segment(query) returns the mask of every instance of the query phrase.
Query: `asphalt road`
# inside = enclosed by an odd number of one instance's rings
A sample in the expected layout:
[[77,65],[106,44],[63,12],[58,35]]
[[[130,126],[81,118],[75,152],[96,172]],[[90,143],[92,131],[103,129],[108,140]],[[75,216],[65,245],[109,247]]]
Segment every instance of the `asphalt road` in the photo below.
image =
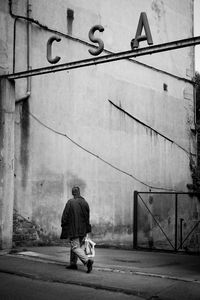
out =
[[139,300],[144,299],[139,297],[131,295],[125,295],[121,293],[107,291],[75,285],[74,285],[36,280],[10,274],[0,273],[0,300],[46,300],[44,299],[52,300],[95,300],[128,300],[130,299],[135,300]]

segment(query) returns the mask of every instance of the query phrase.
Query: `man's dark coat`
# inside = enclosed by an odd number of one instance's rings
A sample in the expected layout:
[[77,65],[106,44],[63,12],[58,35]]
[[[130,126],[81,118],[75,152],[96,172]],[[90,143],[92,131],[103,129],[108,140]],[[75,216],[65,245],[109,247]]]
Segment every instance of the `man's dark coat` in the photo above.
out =
[[61,224],[62,230],[60,238],[62,239],[73,238],[84,236],[88,233],[91,232],[91,226],[89,221],[90,215],[89,205],[83,197],[79,196],[79,197],[72,199],[68,200],[68,201],[65,207],[62,215]]

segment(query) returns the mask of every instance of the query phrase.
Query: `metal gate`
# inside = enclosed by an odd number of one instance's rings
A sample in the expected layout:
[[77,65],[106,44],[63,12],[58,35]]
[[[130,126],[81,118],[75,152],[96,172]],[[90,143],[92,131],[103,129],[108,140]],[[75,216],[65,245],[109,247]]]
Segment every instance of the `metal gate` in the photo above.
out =
[[176,251],[200,252],[200,193],[168,192],[142,192],[134,191],[133,234],[133,248],[140,248]]

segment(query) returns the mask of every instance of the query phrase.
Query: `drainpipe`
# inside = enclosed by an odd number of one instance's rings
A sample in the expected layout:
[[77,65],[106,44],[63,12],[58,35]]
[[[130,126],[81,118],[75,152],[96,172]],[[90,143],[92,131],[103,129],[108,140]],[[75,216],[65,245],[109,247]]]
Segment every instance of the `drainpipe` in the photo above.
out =
[[[30,53],[31,49],[31,22],[28,22],[27,25],[27,69],[30,70],[31,70],[31,57]],[[32,12],[32,7],[29,1],[30,0],[27,0],[27,17],[30,18],[31,18]],[[30,96],[31,92],[31,77],[27,77],[27,93],[28,97]]]
[[[31,70],[31,57],[30,53],[31,49],[31,22],[27,21],[27,70]],[[12,0],[9,1],[10,11],[10,15],[15,18],[14,23],[14,32],[13,51],[13,74],[15,71],[15,55],[16,37],[16,25],[18,18],[18,16],[13,14],[12,9]],[[31,77],[27,77],[27,87],[25,96],[15,100],[15,103],[18,103],[22,101],[26,100],[30,97],[31,93]],[[31,5],[29,0],[27,0],[27,18],[31,18],[32,12]]]

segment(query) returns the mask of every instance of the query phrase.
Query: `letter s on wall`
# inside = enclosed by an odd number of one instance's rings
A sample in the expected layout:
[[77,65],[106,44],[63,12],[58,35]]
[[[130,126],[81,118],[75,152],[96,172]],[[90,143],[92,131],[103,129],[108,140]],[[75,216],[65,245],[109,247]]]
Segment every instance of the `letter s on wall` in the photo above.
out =
[[100,44],[99,45],[99,46],[96,50],[92,49],[90,49],[88,50],[90,54],[95,56],[100,54],[104,49],[104,45],[103,41],[99,38],[95,38],[94,34],[97,29],[98,31],[102,32],[104,31],[104,27],[100,25],[97,25],[93,26],[90,30],[88,36],[89,34],[89,38],[92,42]]
[[55,41],[60,42],[61,40],[62,39],[56,36],[53,36],[49,38],[47,42],[47,58],[48,62],[52,64],[56,64],[60,59],[60,58],[61,57],[57,56],[53,58],[52,57],[52,43]]

